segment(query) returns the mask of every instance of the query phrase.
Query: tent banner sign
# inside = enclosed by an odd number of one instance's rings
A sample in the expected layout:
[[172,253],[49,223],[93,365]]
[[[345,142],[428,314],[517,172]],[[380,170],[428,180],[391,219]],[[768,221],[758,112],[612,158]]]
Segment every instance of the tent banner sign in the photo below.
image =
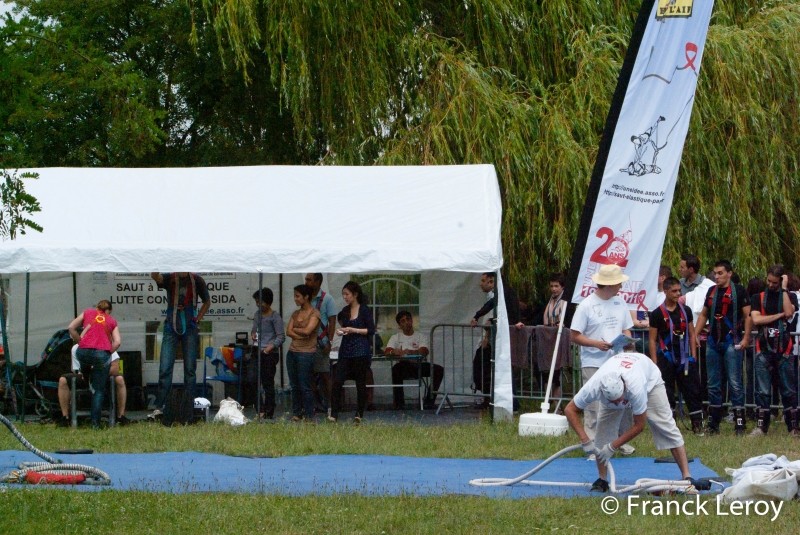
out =
[[[152,321],[164,319],[167,307],[167,295],[165,290],[160,290],[149,273],[123,273],[93,272],[91,282],[94,300],[107,299],[112,303],[115,318],[124,321]],[[214,320],[228,319],[235,320],[244,320],[248,314],[252,315],[253,304],[250,274],[214,272],[216,273],[198,273],[207,283],[211,303],[206,318]]]
[[656,306],[658,272],[680,163],[690,119],[713,1],[660,0],[653,5],[632,70],[612,139],[572,299],[576,304],[593,292],[596,286],[590,277],[604,264],[618,264],[629,277],[619,294],[632,309],[650,310]]

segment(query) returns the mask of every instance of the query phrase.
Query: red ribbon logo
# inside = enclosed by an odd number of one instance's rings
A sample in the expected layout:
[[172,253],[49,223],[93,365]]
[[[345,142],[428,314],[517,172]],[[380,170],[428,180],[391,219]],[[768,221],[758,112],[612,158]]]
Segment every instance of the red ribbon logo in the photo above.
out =
[[696,44],[691,42],[687,42],[685,46],[685,55],[687,62],[681,69],[684,69],[688,67],[692,68],[692,70],[696,72],[694,62],[697,57],[698,53],[698,48]]

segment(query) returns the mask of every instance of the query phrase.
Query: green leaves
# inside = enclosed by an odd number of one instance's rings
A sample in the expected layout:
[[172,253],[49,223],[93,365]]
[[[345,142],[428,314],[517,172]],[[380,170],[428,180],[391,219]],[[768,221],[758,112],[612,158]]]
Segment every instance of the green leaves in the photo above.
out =
[[39,177],[38,173],[30,172],[19,173],[18,171],[9,172],[3,168],[0,172],[2,179],[0,183],[0,200],[3,204],[0,208],[0,236],[3,240],[16,238],[17,233],[25,235],[28,228],[40,232],[44,229],[28,216],[41,210],[38,200],[25,191],[23,179],[35,179]]
[[[544,298],[548,273],[567,268],[599,141],[640,1],[616,0],[269,0],[92,0],[18,0],[32,15],[0,28],[0,159],[5,168],[57,165],[156,166],[275,164],[385,165],[494,163],[504,197],[503,238],[508,277],[523,295]],[[743,277],[760,274],[766,265],[780,261],[795,270],[800,268],[799,184],[800,180],[800,40],[795,38],[800,21],[798,0],[733,0],[716,3],[662,261],[675,267],[682,252],[697,253],[706,265],[719,257],[731,258]]]

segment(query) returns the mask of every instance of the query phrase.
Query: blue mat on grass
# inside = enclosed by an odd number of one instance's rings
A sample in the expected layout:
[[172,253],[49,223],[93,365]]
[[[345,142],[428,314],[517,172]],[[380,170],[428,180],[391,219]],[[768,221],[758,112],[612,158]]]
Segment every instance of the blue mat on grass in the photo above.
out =
[[[322,455],[267,458],[238,457],[194,452],[168,452],[145,454],[118,454],[56,455],[65,463],[85,464],[101,469],[110,475],[113,484],[109,487],[82,485],[66,487],[88,491],[106,489],[178,493],[201,492],[225,492],[300,496],[314,494],[351,493],[370,496],[403,494],[422,496],[450,494],[513,498],[527,498],[539,496],[589,496],[588,489],[550,486],[476,487],[469,484],[470,480],[480,478],[514,478],[527,472],[542,462],[537,460],[519,461],[492,459],[448,459],[363,455]],[[677,479],[681,475],[675,463],[657,463],[651,458],[628,457],[613,460],[618,486],[630,484],[640,478]],[[591,483],[597,478],[596,463],[580,458],[559,458],[532,476],[534,480]],[[41,461],[38,457],[27,451],[1,451],[0,456],[0,474],[7,474],[22,462]],[[711,469],[694,460],[689,466],[695,478],[718,477]]]

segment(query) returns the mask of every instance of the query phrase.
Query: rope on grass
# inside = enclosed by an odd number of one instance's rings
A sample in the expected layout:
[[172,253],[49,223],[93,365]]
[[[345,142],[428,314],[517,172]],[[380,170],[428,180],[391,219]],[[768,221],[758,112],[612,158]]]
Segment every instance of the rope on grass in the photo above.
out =
[[32,445],[16,428],[6,417],[0,414],[0,420],[27,449],[46,461],[55,464],[61,463],[61,461],[49,455]]
[[0,477],[0,482],[10,483],[61,484],[76,484],[83,483],[95,485],[111,485],[111,479],[105,472],[92,466],[77,464],[65,464],[35,447],[26,439],[6,417],[0,414],[0,420],[27,449],[47,462],[25,462],[20,464],[18,470],[14,470],[4,476]]
[[[511,486],[519,484],[526,485],[540,485],[566,487],[591,488],[592,484],[586,483],[542,481],[526,479],[538,472],[554,460],[572,451],[583,448],[581,444],[566,447],[552,455],[529,471],[515,478],[489,478],[473,479],[469,483],[474,486],[496,487],[501,486]],[[663,480],[648,478],[637,479],[634,484],[617,488],[615,473],[610,461],[607,465],[609,481],[609,492],[616,494],[623,494],[637,491],[694,493],[698,492],[688,480]],[[711,483],[720,484],[713,481]]]

